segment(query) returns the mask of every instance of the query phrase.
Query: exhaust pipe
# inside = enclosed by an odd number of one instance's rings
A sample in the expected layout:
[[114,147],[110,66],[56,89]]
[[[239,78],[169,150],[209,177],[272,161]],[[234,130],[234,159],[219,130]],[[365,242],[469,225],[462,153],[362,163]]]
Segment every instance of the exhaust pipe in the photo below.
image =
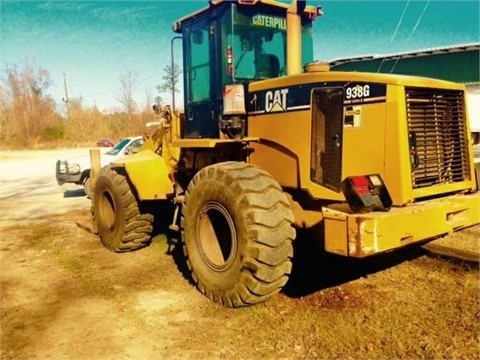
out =
[[287,9],[287,75],[293,75],[302,73],[302,65],[301,61],[302,55],[302,38],[301,17],[300,15],[304,10],[306,6],[306,1],[304,0],[296,1],[298,0],[293,0]]

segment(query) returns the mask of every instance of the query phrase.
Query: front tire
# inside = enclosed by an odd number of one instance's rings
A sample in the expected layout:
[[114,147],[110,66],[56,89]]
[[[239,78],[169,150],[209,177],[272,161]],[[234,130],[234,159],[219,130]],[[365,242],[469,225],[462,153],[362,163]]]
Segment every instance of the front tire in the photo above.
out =
[[183,246],[188,265],[191,275],[199,290],[212,300],[229,307],[240,307],[256,304],[264,301],[280,291],[287,281],[292,267],[291,261],[293,254],[292,242],[295,236],[295,232],[292,226],[293,218],[287,198],[278,184],[267,172],[255,166],[242,162],[225,162],[206,167],[198,172],[189,185],[185,195],[181,221]]
[[83,186],[85,194],[86,194],[87,198],[92,199],[94,195],[94,190],[90,188],[91,184],[91,178],[88,176],[83,182]]
[[109,166],[101,169],[95,185],[93,198],[94,208],[94,219],[102,244],[108,249],[115,252],[125,252],[139,249],[150,244],[152,230],[153,214],[141,213],[138,202],[132,191],[126,175],[123,169],[113,169]]

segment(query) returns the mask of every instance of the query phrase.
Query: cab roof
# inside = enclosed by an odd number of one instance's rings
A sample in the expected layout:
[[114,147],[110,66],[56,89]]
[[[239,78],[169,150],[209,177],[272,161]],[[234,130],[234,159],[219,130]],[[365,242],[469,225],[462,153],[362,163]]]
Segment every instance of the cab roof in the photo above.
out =
[[[234,2],[240,5],[244,5],[251,6],[259,4],[263,4],[274,7],[281,8],[285,9],[285,11],[289,8],[290,4],[277,1],[273,0],[234,0],[236,1],[228,0],[208,0],[209,5],[196,11],[177,20],[172,24],[173,31],[177,33],[181,33],[183,23],[188,20],[199,16],[209,11],[214,8],[222,5],[225,3],[230,3]],[[323,15],[323,13],[320,7],[310,6],[306,6],[303,10],[303,14],[307,17],[313,20],[317,17]]]

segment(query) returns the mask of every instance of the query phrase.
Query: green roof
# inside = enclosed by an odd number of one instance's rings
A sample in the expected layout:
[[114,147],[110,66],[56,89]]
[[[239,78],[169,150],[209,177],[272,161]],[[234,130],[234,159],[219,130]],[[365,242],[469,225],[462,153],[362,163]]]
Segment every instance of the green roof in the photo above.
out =
[[465,84],[480,83],[480,43],[473,43],[471,44],[459,45],[447,47],[427,49],[418,51],[384,55],[370,55],[351,58],[337,59],[330,61],[330,66],[332,71],[348,71],[371,72],[400,74],[421,76],[442,79]]

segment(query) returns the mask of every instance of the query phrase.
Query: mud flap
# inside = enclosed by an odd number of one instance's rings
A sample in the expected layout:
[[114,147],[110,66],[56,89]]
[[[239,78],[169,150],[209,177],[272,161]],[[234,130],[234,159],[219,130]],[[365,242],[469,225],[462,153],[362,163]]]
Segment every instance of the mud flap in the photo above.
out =
[[135,154],[130,155],[118,161],[112,163],[112,166],[121,166],[125,167],[126,172],[136,191],[140,200],[160,200],[165,199],[174,193],[173,184],[169,177],[170,170],[164,158],[149,149],[145,149]]

